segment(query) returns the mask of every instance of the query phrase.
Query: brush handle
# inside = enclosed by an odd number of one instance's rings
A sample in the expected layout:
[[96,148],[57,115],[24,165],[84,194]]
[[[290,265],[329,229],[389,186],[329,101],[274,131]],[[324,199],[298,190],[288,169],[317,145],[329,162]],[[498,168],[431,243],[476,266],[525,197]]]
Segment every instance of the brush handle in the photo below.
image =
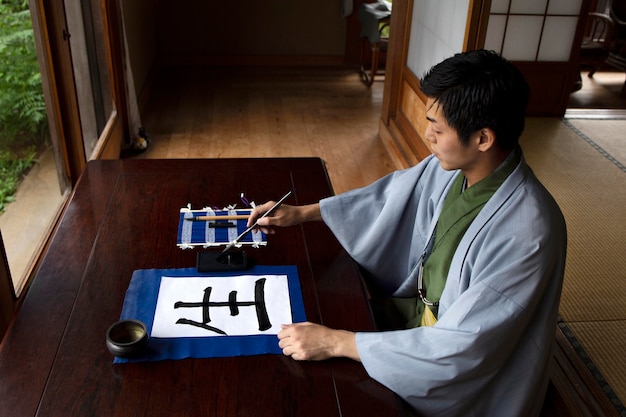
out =
[[184,220],[193,221],[206,221],[229,220],[247,220],[249,217],[249,215],[205,215],[201,216],[197,216],[186,218]]
[[227,245],[221,253],[222,254],[227,251],[235,245],[245,236],[249,233],[256,227],[258,226],[258,220],[262,219],[262,218],[266,217],[275,211],[292,193],[290,190],[288,193],[283,196],[280,200],[258,219],[253,225],[249,227],[244,231],[235,239]]

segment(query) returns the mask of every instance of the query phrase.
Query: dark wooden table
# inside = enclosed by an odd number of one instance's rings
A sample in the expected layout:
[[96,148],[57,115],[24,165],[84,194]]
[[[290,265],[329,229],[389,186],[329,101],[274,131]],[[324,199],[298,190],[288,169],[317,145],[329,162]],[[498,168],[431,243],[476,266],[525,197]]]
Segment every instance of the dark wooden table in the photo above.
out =
[[[23,304],[0,349],[0,416],[288,416],[392,416],[401,413],[396,396],[367,375],[361,364],[343,358],[320,362],[298,362],[282,355],[271,355],[115,364],[105,345],[105,329],[118,319],[133,270],[194,267],[198,249],[182,250],[176,246],[178,211],[190,202],[195,209],[209,204],[221,207],[238,202],[241,191],[258,203],[280,198],[290,188],[295,191],[286,204],[307,204],[333,194],[323,162],[315,158],[288,159],[149,160],[90,161],[77,186]],[[268,238],[268,246],[247,251],[259,265],[298,265],[307,319],[333,327],[356,330],[374,329],[357,268],[323,223],[311,223],[282,230]]]

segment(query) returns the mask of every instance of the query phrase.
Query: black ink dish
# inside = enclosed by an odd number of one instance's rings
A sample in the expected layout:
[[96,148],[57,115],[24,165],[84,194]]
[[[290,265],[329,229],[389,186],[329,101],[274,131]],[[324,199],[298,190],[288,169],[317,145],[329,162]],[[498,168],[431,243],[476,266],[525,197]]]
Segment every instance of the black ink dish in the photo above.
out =
[[106,333],[106,345],[109,351],[115,356],[123,358],[133,357],[143,351],[147,344],[149,339],[146,327],[144,323],[138,320],[129,320],[118,321],[109,327]]

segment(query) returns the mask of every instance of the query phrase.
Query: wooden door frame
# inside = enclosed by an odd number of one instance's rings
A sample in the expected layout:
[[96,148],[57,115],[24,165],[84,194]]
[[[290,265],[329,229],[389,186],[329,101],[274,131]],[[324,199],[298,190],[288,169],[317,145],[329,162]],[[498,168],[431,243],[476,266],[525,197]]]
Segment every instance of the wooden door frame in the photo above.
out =
[[110,85],[113,109],[98,140],[98,144],[90,156],[85,156],[70,46],[71,35],[68,31],[63,0],[29,0],[36,40],[40,50],[40,65],[52,140],[57,150],[58,157],[65,169],[65,174],[72,187],[76,184],[85,166],[88,159],[119,159],[122,144],[128,136],[128,117],[124,68],[124,57],[121,30],[121,17],[118,0],[93,0],[99,7],[102,16],[105,36],[104,45],[108,71],[110,75]]
[[121,34],[119,3],[115,0],[99,0],[105,34],[105,47],[108,69],[111,79],[111,92],[114,110],[109,116],[105,127],[98,140],[98,144],[90,156],[85,156],[70,46],[71,36],[67,28],[64,3],[57,0],[30,0],[34,26],[38,26],[42,44],[43,55],[42,60],[44,87],[50,98],[47,103],[49,116],[54,122],[55,132],[50,136],[56,136],[57,140],[56,145],[63,160],[72,186],[76,183],[86,164],[87,159],[119,158],[122,143],[127,135],[127,112],[124,76],[124,58]]
[[99,143],[89,159],[119,159],[122,145],[130,136],[129,127],[129,117],[127,97],[127,90],[125,76],[125,60],[124,45],[122,33],[122,20],[119,0],[100,0],[101,13],[104,19],[105,47],[107,58],[108,70],[111,77],[111,91],[114,108],[113,112],[109,118],[99,139]]
[[[393,5],[393,12],[391,18],[391,26],[384,90],[379,128],[379,134],[397,168],[405,168],[416,164],[431,152],[425,144],[421,137],[422,133],[414,125],[421,126],[422,120],[412,121],[402,111],[402,100],[420,100],[423,105],[426,101],[419,88],[419,80],[407,66],[407,61],[413,6],[414,0],[394,0]],[[463,50],[480,48],[484,42],[491,0],[470,0],[467,24]],[[402,93],[408,89],[413,91],[415,95],[410,97]]]
[[75,184],[86,163],[82,143],[81,127],[73,75],[71,52],[69,46],[70,35],[65,17],[65,10],[63,1],[47,0],[31,0],[30,5],[33,22],[33,27],[38,29],[42,49],[40,53],[40,65],[42,69],[42,78],[48,112],[51,128],[51,137],[65,166],[65,170],[71,184]]
[[431,152],[421,139],[420,132],[413,128],[402,110],[403,91],[407,88],[419,92],[419,82],[407,65],[407,61],[413,6],[413,0],[395,0],[391,17],[389,43],[387,54],[384,89],[379,126],[379,135],[396,167],[400,169],[415,165]]
[[[414,165],[429,154],[430,150],[421,137],[426,124],[423,120],[425,98],[420,92],[418,79],[407,66],[407,61],[413,6],[413,0],[394,0],[384,90],[379,128],[379,134],[397,168],[403,168]],[[572,85],[577,70],[578,50],[573,46],[569,62],[513,62],[524,74],[531,87],[531,95],[529,105],[529,115],[540,116],[562,117],[566,109],[570,91],[567,86]],[[482,48],[484,45],[491,4],[491,0],[470,0],[468,18],[463,50]],[[591,0],[583,0],[576,33],[573,45],[579,45],[584,25],[580,23],[581,16],[586,16]],[[551,93],[548,97],[544,94],[547,90]]]
[[0,234],[0,257],[2,261],[0,264],[0,342],[10,323],[17,308],[17,298],[12,283],[8,268],[8,263],[6,258],[3,240]]

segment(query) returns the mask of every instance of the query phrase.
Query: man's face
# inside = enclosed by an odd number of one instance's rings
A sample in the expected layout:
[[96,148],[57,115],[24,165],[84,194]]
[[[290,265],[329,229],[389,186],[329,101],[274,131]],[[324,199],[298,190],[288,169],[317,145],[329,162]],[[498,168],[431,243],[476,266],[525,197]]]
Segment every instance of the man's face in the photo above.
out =
[[456,130],[449,126],[438,104],[432,99],[428,99],[426,106],[426,116],[428,123],[425,133],[425,139],[430,143],[432,151],[439,160],[442,167],[446,170],[450,170],[461,169],[465,171],[470,170],[475,166],[478,152],[475,145],[474,134],[467,145],[463,145],[460,140]]

